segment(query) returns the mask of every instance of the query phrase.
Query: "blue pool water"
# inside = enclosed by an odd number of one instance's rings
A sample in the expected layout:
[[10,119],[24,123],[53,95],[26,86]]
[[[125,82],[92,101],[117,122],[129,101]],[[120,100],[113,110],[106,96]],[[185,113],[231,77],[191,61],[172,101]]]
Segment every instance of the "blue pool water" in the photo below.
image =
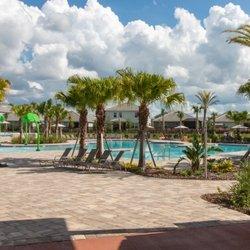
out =
[[[161,143],[153,142],[155,143],[150,143],[153,154],[156,160],[162,160],[170,158],[178,158],[183,155],[183,149],[185,149],[185,146],[180,144],[174,143],[168,144],[170,143]],[[114,151],[112,153],[114,157],[118,153],[119,149],[125,149],[130,150],[125,152],[124,157],[126,159],[130,159],[132,155],[133,149],[135,145],[135,140],[108,140],[108,147],[105,143],[105,148],[109,148]],[[36,150],[36,147],[32,146],[16,146],[12,147],[0,147],[0,153],[6,153],[31,152]],[[244,151],[248,150],[248,146],[246,145],[223,144],[219,144],[220,148],[222,148],[224,153],[231,152]],[[72,147],[75,145],[53,145],[41,146],[41,151],[48,151],[63,150],[67,147]],[[88,150],[96,147],[95,143],[90,142],[88,145]],[[150,153],[148,148],[146,146],[146,158],[150,160]],[[135,159],[139,158],[138,157],[139,151],[139,147],[138,145],[135,154]],[[216,152],[211,152],[210,155],[216,154]]]

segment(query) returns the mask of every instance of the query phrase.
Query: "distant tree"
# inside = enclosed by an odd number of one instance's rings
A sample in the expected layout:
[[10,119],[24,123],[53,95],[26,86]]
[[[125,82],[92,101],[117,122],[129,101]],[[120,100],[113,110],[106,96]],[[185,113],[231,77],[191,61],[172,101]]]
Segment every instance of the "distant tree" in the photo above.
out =
[[210,106],[217,103],[217,99],[216,95],[212,92],[204,90],[199,92],[198,93],[196,96],[198,99],[203,110],[203,129],[204,155],[204,162],[205,174],[206,178],[208,177],[207,175],[208,171],[207,166],[207,141],[208,137],[207,132],[207,112]]
[[2,102],[4,100],[6,92],[10,87],[10,81],[6,79],[2,78],[0,78],[0,102]]
[[199,114],[201,111],[201,107],[196,105],[193,105],[192,107],[193,113],[194,111],[195,116],[196,130],[198,134],[199,131]]

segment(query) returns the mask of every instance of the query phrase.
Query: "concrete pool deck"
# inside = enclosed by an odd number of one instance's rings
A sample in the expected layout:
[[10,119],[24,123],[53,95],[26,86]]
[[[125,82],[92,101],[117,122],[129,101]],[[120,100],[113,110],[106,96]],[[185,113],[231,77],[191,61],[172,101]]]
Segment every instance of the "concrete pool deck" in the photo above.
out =
[[[22,158],[15,154],[14,166],[0,168],[0,233],[0,245],[13,245],[74,239],[81,239],[111,235],[124,235],[160,232],[175,228],[202,227],[218,225],[250,220],[250,216],[206,202],[200,198],[201,194],[216,192],[218,187],[225,191],[234,183],[229,181],[170,180],[149,178],[118,171],[112,172],[87,174],[81,171],[58,169],[36,165],[29,154]],[[44,157],[44,152],[38,152],[40,156]],[[7,158],[0,154],[0,158]]]

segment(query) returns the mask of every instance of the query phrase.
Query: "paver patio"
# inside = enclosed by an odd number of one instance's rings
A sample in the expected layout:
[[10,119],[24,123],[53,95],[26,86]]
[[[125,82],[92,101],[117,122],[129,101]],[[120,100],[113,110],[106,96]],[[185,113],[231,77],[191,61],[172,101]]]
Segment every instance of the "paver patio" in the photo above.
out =
[[88,174],[77,171],[56,170],[50,167],[30,166],[26,165],[0,168],[0,245],[21,244],[73,238],[82,238],[113,234],[151,232],[164,231],[174,227],[201,226],[227,223],[229,221],[237,221],[250,220],[249,216],[206,202],[200,198],[201,194],[215,192],[217,188],[226,189],[233,183],[228,181],[169,180],[162,179],[148,178],[127,173],[115,172]]

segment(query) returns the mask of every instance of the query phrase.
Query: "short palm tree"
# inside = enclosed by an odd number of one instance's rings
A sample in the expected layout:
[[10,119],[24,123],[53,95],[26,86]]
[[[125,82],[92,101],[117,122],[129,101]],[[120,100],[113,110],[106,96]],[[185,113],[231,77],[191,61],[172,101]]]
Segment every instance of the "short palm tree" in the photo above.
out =
[[12,105],[12,112],[14,113],[18,116],[20,125],[20,140],[19,138],[20,143],[22,143],[23,133],[23,127],[21,119],[22,117],[23,116],[28,113],[32,111],[32,106],[28,104],[17,105],[13,105],[12,103],[11,107]]
[[50,130],[50,126],[51,122],[50,119],[52,112],[53,102],[52,104],[52,99],[50,99],[48,100],[43,102],[37,105],[37,110],[38,114],[39,114],[44,117],[44,126],[45,126],[44,130],[44,134],[45,138],[48,138]]
[[218,113],[214,112],[212,112],[210,117],[212,124],[212,132],[214,135],[215,131],[215,127],[216,119],[218,115]]
[[207,141],[208,137],[207,132],[207,112],[210,106],[217,103],[217,99],[216,95],[212,92],[204,90],[199,92],[198,93],[196,96],[198,99],[203,110],[203,130],[204,148],[204,164],[206,179],[207,177]]
[[244,96],[248,99],[250,100],[250,80],[249,78],[248,82],[247,82],[239,87],[239,88],[237,93]]
[[232,120],[235,124],[240,125],[241,125],[248,120],[248,112],[246,111],[236,112],[238,111],[228,111],[226,115],[228,118]]
[[10,82],[6,79],[2,78],[0,78],[0,102],[2,102],[4,100],[6,92],[10,86]]
[[[52,108],[53,110],[55,122],[55,130],[56,136],[58,139],[59,131],[59,123],[63,121],[67,116],[68,114],[67,109],[66,111],[62,104],[56,104],[55,106],[54,104]],[[61,134],[60,135],[61,137]]]
[[193,104],[192,109],[195,115],[195,123],[197,134],[199,131],[199,114],[201,111],[201,107],[197,105],[194,105]]
[[177,111],[176,114],[179,119],[179,125],[182,126],[183,124],[184,112],[180,111]]
[[85,146],[85,143],[87,135],[87,130],[88,122],[87,118],[88,112],[88,108],[93,108],[94,103],[93,102],[92,84],[94,84],[95,80],[88,77],[82,77],[78,75],[73,75],[75,76],[71,76],[68,80],[68,84],[69,86],[66,92],[59,92],[56,94],[56,98],[64,103],[68,106],[74,107],[79,113],[80,117],[79,118],[79,136],[80,140],[79,141],[80,147],[82,150]]
[[229,32],[234,33],[234,36],[228,39],[228,42],[231,43],[238,43],[238,44],[250,47],[250,24],[245,24],[236,29],[232,30],[226,30],[226,32]]
[[135,72],[130,69],[118,70],[117,72],[122,85],[121,88],[122,89],[121,94],[127,99],[132,102],[139,102],[139,132],[140,146],[138,167],[139,167],[145,170],[145,139],[147,126],[149,115],[149,105],[156,101],[161,101],[166,104],[170,100],[175,100],[180,103],[184,101],[184,96],[180,93],[175,93],[176,83],[171,78],[167,79],[160,75],[143,72]]

